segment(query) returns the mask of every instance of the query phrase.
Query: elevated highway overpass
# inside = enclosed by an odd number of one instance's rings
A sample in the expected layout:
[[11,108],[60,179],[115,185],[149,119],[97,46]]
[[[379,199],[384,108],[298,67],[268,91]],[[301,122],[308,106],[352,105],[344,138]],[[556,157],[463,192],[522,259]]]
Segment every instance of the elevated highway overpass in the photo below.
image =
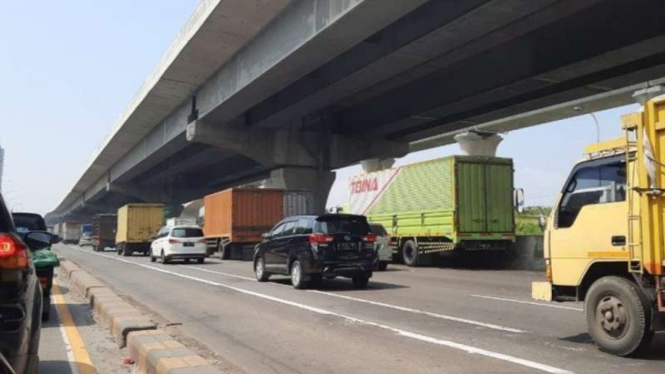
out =
[[49,216],[51,220],[77,219],[101,211],[111,211],[130,201],[155,201],[176,205],[230,186],[261,183],[267,186],[313,191],[312,209],[322,210],[335,175],[332,170],[368,159],[390,159],[414,151],[450,143],[457,132],[476,127],[497,131],[511,130],[580,114],[573,107],[591,111],[632,103],[632,91],[658,83],[665,74],[665,2],[653,0],[463,0],[204,0],[69,192]]

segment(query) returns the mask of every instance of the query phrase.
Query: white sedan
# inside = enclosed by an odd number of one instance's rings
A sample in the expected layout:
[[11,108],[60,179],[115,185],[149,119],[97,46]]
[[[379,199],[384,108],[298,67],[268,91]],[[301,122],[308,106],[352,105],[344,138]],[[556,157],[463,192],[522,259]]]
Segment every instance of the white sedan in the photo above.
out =
[[187,264],[192,259],[196,259],[199,264],[204,263],[207,252],[206,242],[202,229],[196,226],[165,226],[156,234],[151,245],[150,259],[154,263],[159,257],[162,263],[166,264],[174,260],[184,260]]

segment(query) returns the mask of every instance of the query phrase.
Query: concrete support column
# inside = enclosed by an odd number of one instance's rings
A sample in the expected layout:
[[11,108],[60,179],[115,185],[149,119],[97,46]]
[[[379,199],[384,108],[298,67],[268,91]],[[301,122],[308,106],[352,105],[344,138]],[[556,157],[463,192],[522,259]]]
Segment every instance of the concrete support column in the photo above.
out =
[[264,182],[263,186],[267,188],[278,188],[288,190],[311,192],[312,196],[312,200],[310,205],[312,208],[311,214],[321,214],[325,213],[325,208],[330,191],[335,179],[336,173],[331,171],[315,169],[315,168],[287,167],[271,171],[271,177]]
[[364,172],[369,173],[383,170],[391,168],[395,162],[395,158],[382,158],[384,159],[376,158],[365,160],[360,162]]

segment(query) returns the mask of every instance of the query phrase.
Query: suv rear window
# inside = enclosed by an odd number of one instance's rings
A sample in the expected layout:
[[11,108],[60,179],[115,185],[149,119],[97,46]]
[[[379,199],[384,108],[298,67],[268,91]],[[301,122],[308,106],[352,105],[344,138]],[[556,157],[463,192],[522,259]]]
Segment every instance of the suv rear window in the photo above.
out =
[[382,224],[370,224],[370,227],[373,234],[380,236],[385,236],[388,234]]
[[193,228],[176,228],[172,230],[171,236],[173,237],[182,238],[199,237],[203,237],[204,235],[202,230],[201,229]]
[[367,222],[366,218],[360,216],[356,217],[338,216],[330,216],[328,217],[319,217],[317,224],[317,231],[326,234],[340,234],[361,235],[365,235],[370,232],[370,228]]

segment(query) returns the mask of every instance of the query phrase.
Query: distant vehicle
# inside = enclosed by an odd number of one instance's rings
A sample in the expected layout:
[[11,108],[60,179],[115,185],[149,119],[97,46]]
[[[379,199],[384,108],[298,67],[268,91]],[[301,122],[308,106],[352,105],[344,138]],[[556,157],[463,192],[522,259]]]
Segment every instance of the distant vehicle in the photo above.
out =
[[93,230],[92,234],[93,244],[93,251],[103,251],[106,247],[115,247],[115,241],[117,225],[117,214],[98,214],[93,216]]
[[391,236],[391,243],[397,254],[409,266],[428,265],[435,255],[450,251],[483,250],[506,251],[515,240],[513,173],[513,163],[511,159],[485,156],[452,156],[355,176],[350,181],[349,213],[366,215],[369,222],[382,224]]
[[135,252],[140,252],[144,255],[148,255],[150,251],[153,239],[153,235],[163,226],[164,220],[164,204],[140,204],[129,204],[119,208],[117,216],[116,243],[116,250],[119,255],[130,256]]
[[388,264],[392,261],[393,255],[393,250],[390,241],[391,240],[390,236],[385,229],[381,224],[374,223],[370,223],[370,228],[372,233],[376,235],[375,249],[376,249],[379,259],[379,263],[378,270],[383,271],[387,269]]
[[93,230],[93,224],[91,223],[89,224],[82,224],[81,227],[81,234],[83,234],[87,233],[92,234]]
[[[0,194],[0,351],[17,374],[33,374],[38,373],[39,358],[38,354],[42,312],[42,289],[34,268],[31,251],[20,238],[4,202]],[[32,239],[30,233],[26,232],[24,238],[28,241]],[[24,221],[20,221],[21,224],[25,227]],[[28,216],[19,216],[23,218]]]
[[59,230],[58,234],[62,239],[63,242],[69,244],[77,244],[81,237],[82,233],[81,228],[81,224],[73,222],[64,222],[59,224]]
[[93,238],[91,234],[92,233],[86,232],[84,233],[83,233],[79,241],[78,245],[82,247],[85,246],[93,246]]
[[261,241],[261,234],[268,230],[277,222],[287,216],[309,213],[310,205],[310,194],[305,192],[287,191],[281,189],[231,188],[204,197],[204,212],[203,229],[208,245],[209,253],[218,252],[222,259],[252,260],[255,245]]
[[176,217],[172,218],[168,218],[166,221],[166,226],[198,226],[197,222],[197,218],[191,217],[193,218],[185,218]]
[[155,235],[151,247],[150,259],[154,263],[159,257],[163,264],[167,264],[174,260],[184,260],[187,264],[194,258],[199,264],[203,264],[207,255],[206,242],[202,229],[197,226],[165,226]]
[[340,276],[351,278],[356,289],[366,287],[373,272],[378,266],[378,258],[375,248],[376,237],[371,231],[365,216],[336,214],[327,214],[319,216],[295,216],[286,218],[279,222],[270,232],[263,235],[264,241],[256,246],[254,257],[254,267],[257,281],[266,282],[272,274],[290,275],[293,287],[299,289],[307,288],[311,284],[317,285],[323,278],[330,279]]

